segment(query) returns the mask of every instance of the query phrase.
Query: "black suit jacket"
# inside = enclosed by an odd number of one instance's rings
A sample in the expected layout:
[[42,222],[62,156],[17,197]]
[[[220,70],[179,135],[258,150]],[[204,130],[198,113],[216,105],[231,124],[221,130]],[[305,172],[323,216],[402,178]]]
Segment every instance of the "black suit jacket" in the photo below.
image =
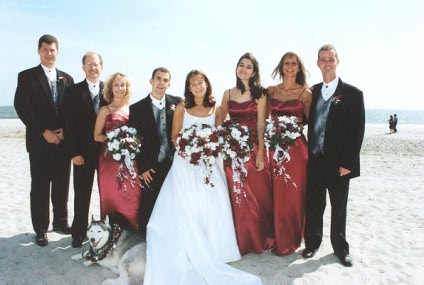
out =
[[57,69],[57,78],[63,78],[57,85],[58,93],[58,108],[57,113],[54,107],[53,99],[50,85],[42,67],[39,64],[38,66],[18,73],[18,83],[14,100],[14,106],[19,117],[26,126],[26,144],[28,152],[41,153],[49,153],[62,149],[62,143],[58,145],[47,143],[43,137],[43,133],[46,129],[55,130],[63,127],[63,106],[64,90],[69,86],[74,84],[73,78],[68,74]]
[[[360,151],[363,141],[365,126],[365,113],[363,96],[363,92],[357,88],[344,82],[340,79],[334,94],[336,96],[341,96],[340,103],[336,104],[331,103],[326,125],[324,141],[324,158],[334,166],[346,168],[350,170],[349,178],[353,178],[360,175]],[[309,118],[308,136],[309,140],[315,125],[315,116],[317,100],[321,94],[322,82],[313,86],[312,95],[312,100]]]
[[[67,155],[72,158],[81,154],[84,158],[88,155],[93,155],[98,154],[101,148],[101,143],[95,142],[94,139],[94,128],[97,115],[96,115],[90,91],[89,90],[87,81],[85,79],[81,82],[65,89],[64,104],[64,124],[65,138],[64,142]],[[104,83],[100,81],[100,89],[99,93],[100,101],[100,107],[107,104],[103,96]]]
[[[158,165],[157,161],[160,149],[160,140],[154,115],[150,95],[147,96],[147,97],[130,106],[129,126],[136,128],[139,135],[141,135],[142,141],[140,152],[136,159],[138,168],[140,174],[150,169],[157,169]],[[165,94],[166,106],[166,118],[168,141],[170,150],[176,151],[171,141],[171,137],[173,114],[172,106],[175,107],[182,99],[178,97],[167,94]]]

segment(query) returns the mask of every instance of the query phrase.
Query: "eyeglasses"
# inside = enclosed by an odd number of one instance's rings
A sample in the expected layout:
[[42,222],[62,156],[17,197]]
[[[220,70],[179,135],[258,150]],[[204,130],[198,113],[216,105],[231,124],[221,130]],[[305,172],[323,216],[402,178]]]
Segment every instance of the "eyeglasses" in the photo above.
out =
[[89,62],[84,64],[87,66],[90,67],[99,67],[100,65],[100,63],[96,62]]

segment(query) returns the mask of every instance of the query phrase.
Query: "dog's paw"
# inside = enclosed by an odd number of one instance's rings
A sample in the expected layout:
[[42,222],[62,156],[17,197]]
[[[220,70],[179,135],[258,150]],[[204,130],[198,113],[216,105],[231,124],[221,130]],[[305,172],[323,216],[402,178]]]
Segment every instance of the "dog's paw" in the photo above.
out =
[[78,260],[82,259],[83,258],[83,254],[81,253],[79,254],[78,254],[71,256],[71,259],[75,261]]
[[93,262],[89,260],[88,260],[84,262],[83,263],[84,266],[89,266],[93,264]]

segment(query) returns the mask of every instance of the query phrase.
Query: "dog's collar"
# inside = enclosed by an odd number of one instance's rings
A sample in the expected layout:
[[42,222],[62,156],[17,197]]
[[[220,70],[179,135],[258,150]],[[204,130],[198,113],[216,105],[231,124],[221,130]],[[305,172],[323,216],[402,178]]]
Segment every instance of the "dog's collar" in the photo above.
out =
[[84,257],[86,257],[84,258],[93,262],[97,262],[103,260],[109,253],[111,251],[117,246],[117,243],[122,231],[119,225],[115,224],[113,224],[112,238],[110,239],[106,245],[96,252],[90,246],[90,249]]

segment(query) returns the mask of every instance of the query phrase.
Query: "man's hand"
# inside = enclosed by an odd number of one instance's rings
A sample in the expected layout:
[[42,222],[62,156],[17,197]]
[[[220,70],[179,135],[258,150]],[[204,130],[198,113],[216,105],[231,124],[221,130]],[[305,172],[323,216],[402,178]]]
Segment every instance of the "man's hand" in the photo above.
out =
[[341,167],[340,168],[339,170],[340,176],[344,176],[350,173],[351,171],[345,168]]
[[150,169],[150,170],[146,171],[142,174],[142,179],[143,179],[145,183],[150,184],[153,179],[150,173],[150,171],[153,173],[156,173],[154,169]]
[[54,130],[54,132],[59,140],[62,141],[64,138],[63,129],[61,128],[59,129]]
[[45,140],[49,143],[58,145],[61,141],[56,134],[56,133],[50,130],[46,129],[43,133],[43,136]]
[[75,165],[84,165],[84,160],[82,155],[79,155],[72,158],[72,163]]

